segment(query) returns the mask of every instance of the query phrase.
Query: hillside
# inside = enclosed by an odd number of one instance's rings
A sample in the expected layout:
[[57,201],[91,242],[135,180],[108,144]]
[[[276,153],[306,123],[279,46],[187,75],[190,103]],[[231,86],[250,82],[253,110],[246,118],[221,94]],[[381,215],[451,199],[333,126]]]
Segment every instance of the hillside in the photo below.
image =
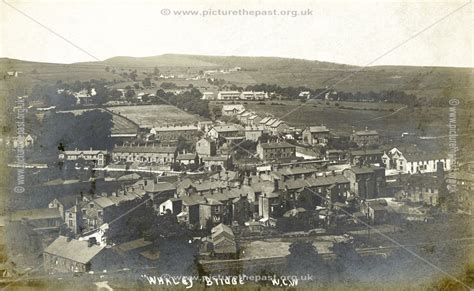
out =
[[29,62],[9,59],[0,59],[0,71],[18,70],[24,72],[23,77],[27,83],[47,82],[100,79],[123,81],[119,75],[104,71],[107,66],[121,70],[135,69],[139,72],[151,72],[154,67],[158,67],[161,71],[176,74],[182,73],[192,75],[201,70],[226,69],[241,67],[242,71],[227,73],[215,73],[212,77],[223,79],[233,84],[240,86],[260,83],[277,84],[281,86],[305,86],[311,88],[333,87],[337,90],[353,92],[361,92],[391,90],[401,90],[428,98],[447,96],[472,99],[474,95],[473,85],[474,77],[473,68],[386,66],[361,67],[332,63],[307,60],[271,57],[212,56],[192,55],[165,54],[160,56],[142,57],[115,57],[99,62],[92,62],[69,64],[56,64]]

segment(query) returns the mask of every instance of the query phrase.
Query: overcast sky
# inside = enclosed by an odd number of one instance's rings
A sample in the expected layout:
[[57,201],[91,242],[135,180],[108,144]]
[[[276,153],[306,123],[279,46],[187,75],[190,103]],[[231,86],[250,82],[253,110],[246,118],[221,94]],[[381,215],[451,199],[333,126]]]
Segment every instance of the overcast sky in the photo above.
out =
[[[115,56],[149,56],[170,53],[217,55],[272,56],[300,58],[358,65],[415,65],[473,67],[473,40],[474,30],[473,3],[469,4],[443,20],[438,21],[468,1],[447,1],[443,2],[425,1],[293,1],[103,1],[44,1],[38,0],[22,1],[6,0],[13,6],[84,50],[80,50],[4,3],[0,3],[0,23],[1,29],[0,56],[25,60],[66,63],[101,60]],[[312,11],[312,15],[296,16],[203,16],[209,9],[257,11],[261,12],[271,10]],[[177,10],[198,10],[201,16],[176,16]],[[378,57],[405,42],[406,43],[374,62]],[[171,15],[162,15],[163,9],[169,9]],[[416,37],[415,35],[430,25],[434,25]]]

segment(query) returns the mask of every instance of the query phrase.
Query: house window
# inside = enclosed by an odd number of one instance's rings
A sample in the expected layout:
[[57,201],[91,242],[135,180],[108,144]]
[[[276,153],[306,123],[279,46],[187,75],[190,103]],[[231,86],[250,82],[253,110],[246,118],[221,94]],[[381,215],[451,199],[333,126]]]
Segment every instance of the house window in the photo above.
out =
[[101,217],[102,217],[103,213],[102,211],[98,211],[98,216]]
[[93,208],[94,207],[94,203],[90,203],[90,208]]

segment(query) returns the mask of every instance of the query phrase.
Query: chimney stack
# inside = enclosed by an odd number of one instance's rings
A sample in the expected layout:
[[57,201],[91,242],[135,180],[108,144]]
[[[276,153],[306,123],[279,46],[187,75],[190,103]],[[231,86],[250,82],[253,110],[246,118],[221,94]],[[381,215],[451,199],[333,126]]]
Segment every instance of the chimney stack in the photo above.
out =
[[278,178],[274,178],[274,192],[278,191],[279,189],[279,180]]

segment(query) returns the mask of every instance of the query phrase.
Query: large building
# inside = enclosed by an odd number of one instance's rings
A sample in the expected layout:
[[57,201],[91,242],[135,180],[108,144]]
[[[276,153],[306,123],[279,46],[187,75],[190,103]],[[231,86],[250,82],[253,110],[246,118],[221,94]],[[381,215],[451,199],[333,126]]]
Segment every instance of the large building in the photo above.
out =
[[303,141],[307,143],[312,145],[321,144],[326,144],[328,140],[330,133],[329,129],[325,126],[321,125],[322,126],[313,126],[305,128],[302,133]]
[[204,92],[202,98],[204,100],[213,100],[215,99],[215,95],[214,92]]
[[59,159],[63,161],[67,161],[78,162],[82,160],[87,161],[93,162],[97,166],[102,167],[106,165],[107,159],[107,151],[103,150],[93,150],[92,148],[88,150],[77,150],[79,149],[62,151],[59,155]]
[[386,184],[385,169],[381,167],[371,166],[356,166],[344,170],[343,174],[350,182],[350,190],[357,195],[362,199],[370,199],[379,197],[384,194]]
[[379,135],[377,131],[373,130],[369,130],[366,128],[365,130],[359,131],[355,131],[351,136],[351,141],[355,143],[360,147],[373,145],[377,145],[379,142]]
[[56,240],[45,249],[43,253],[44,269],[49,273],[64,273],[87,272],[95,270],[99,270],[102,271],[106,265],[106,250],[104,246],[100,246],[87,241],[83,241],[70,238],[63,236],[59,236]]
[[245,128],[245,139],[248,140],[255,141],[255,142],[259,140],[263,133],[263,129],[260,127],[255,127],[249,126]]
[[181,136],[187,140],[193,140],[197,135],[198,131],[198,127],[194,125],[187,125],[183,126],[166,126],[151,128],[150,133],[154,134],[156,139],[157,139],[161,142],[176,142]]
[[231,105],[223,105],[222,110],[222,115],[225,116],[234,116],[243,111],[245,111],[245,109],[243,105],[239,104],[233,104]]
[[207,135],[213,139],[226,138],[236,138],[241,137],[243,140],[244,136],[244,129],[239,125],[232,124],[229,124],[225,125],[221,125],[215,126],[210,129]]
[[235,100],[240,99],[241,93],[238,91],[219,91],[218,94],[217,99],[220,100]]
[[165,165],[173,163],[176,150],[176,146],[157,146],[153,145],[131,146],[133,145],[125,146],[116,146],[112,151],[112,160],[118,162],[134,162],[150,164],[154,163],[158,165]]
[[384,153],[383,152],[382,150],[378,149],[361,149],[359,150],[354,150],[349,152],[351,166],[352,165],[365,165],[378,164],[379,166],[383,165],[382,157]]
[[200,140],[196,142],[196,152],[200,158],[207,157],[215,156],[216,154],[216,142],[213,140],[209,138],[201,138]]
[[452,169],[451,160],[441,153],[429,153],[414,149],[406,149],[403,151],[397,148],[394,148],[389,151],[384,153],[382,157],[382,160],[387,170],[393,170],[403,174],[426,173],[433,173],[437,171],[438,162],[442,162],[444,171],[448,171]]
[[244,91],[243,91],[240,96],[240,99],[247,100],[264,100],[268,98],[268,94],[265,92]]
[[272,143],[267,143],[261,144],[261,143],[257,145],[257,153],[261,160],[276,160],[284,158],[289,158],[296,157],[296,147],[286,142],[274,142]]

